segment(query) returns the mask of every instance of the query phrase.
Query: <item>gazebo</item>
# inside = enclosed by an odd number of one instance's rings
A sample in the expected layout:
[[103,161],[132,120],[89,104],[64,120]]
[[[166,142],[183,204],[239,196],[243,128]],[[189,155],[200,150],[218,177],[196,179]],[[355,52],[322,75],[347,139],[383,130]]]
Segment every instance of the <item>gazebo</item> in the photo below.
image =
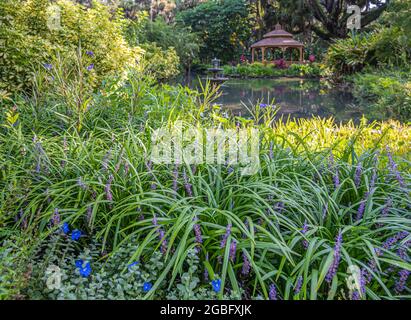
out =
[[275,48],[279,48],[282,50],[282,54],[283,58],[285,53],[288,48],[293,49],[299,49],[299,61],[294,61],[290,60],[285,62],[289,65],[293,63],[303,63],[303,51],[304,45],[301,43],[293,39],[293,35],[283,30],[280,24],[277,24],[274,30],[264,35],[262,40],[255,43],[251,46],[252,54],[252,62],[256,61],[255,60],[256,50],[261,49],[262,63],[266,62],[265,53],[270,49]]

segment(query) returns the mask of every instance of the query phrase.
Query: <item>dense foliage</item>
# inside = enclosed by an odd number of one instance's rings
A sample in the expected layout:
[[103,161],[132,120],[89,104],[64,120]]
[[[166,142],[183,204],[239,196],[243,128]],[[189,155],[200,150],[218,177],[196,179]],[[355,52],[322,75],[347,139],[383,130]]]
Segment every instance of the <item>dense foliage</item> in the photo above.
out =
[[320,77],[322,73],[322,66],[318,64],[314,63],[310,64],[293,64],[286,68],[281,68],[274,64],[264,64],[256,62],[251,64],[240,64],[236,66],[224,66],[224,74],[229,76],[236,77],[279,77],[283,76],[298,77]]
[[251,34],[251,21],[247,2],[243,0],[222,0],[220,1],[209,1],[202,3],[191,9],[183,11],[179,14],[178,19],[191,28],[193,32],[197,32],[204,45],[200,52],[200,58],[209,61],[215,57],[217,57],[225,62],[232,61],[237,61],[238,58],[244,51]]
[[[191,65],[197,60],[200,48],[200,41],[198,37],[195,33],[191,32],[190,28],[179,24],[167,24],[161,17],[151,22],[145,15],[141,15],[138,20],[134,21],[129,27],[127,34],[128,34],[128,38],[131,43],[143,45],[152,45],[154,43],[166,52],[170,52],[174,49],[178,57],[180,65],[185,69],[186,73],[190,72]],[[169,64],[171,68],[179,67],[177,62],[177,64],[167,60],[165,64]],[[148,59],[154,65],[157,63]]]
[[353,83],[356,96],[361,99],[364,105],[368,105],[379,117],[384,116],[400,115],[405,122],[411,119],[411,84],[410,71],[406,69],[402,71],[396,70],[383,69],[381,70],[372,70],[369,72],[361,74],[357,74],[351,78]]
[[97,83],[110,74],[123,72],[126,68],[135,66],[142,54],[141,48],[128,46],[122,35],[126,22],[118,11],[110,12],[106,6],[95,1],[91,7],[87,9],[68,0],[58,0],[53,5],[47,0],[5,0],[0,3],[0,17],[1,21],[0,38],[4,45],[0,54],[0,89],[11,91],[30,88],[33,83],[33,73],[41,64],[48,68],[52,67],[50,59],[57,54],[69,57],[80,48],[83,56],[88,53],[87,63],[94,68],[95,79]]

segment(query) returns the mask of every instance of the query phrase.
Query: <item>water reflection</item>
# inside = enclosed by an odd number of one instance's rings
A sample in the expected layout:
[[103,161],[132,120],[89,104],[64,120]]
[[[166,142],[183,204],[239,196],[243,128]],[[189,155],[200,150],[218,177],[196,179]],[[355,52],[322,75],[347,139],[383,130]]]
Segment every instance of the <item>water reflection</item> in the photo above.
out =
[[[222,95],[216,102],[238,115],[247,116],[248,112],[246,106],[250,107],[257,104],[273,104],[280,107],[278,115],[290,116],[292,118],[308,118],[314,116],[318,116],[325,117],[334,116],[337,121],[359,120],[363,113],[359,107],[355,102],[353,95],[349,91],[334,87],[329,87],[318,80],[304,80],[293,78],[280,78],[276,79],[232,79],[228,81],[221,87]],[[196,81],[191,85],[196,87]]]

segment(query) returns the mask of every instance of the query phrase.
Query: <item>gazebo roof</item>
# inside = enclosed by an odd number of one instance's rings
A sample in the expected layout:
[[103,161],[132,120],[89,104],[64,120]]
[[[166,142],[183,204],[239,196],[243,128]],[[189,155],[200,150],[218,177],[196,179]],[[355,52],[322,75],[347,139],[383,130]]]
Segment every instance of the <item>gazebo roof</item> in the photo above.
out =
[[293,39],[293,35],[289,33],[282,29],[281,25],[277,24],[274,30],[264,35],[263,39],[253,44],[250,48],[265,47],[303,47],[303,44]]

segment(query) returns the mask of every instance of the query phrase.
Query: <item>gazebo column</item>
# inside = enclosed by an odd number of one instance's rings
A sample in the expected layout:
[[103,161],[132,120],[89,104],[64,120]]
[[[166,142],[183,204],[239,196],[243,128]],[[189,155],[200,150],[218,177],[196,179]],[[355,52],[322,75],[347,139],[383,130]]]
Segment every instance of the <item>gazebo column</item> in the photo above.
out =
[[252,63],[254,63],[254,58],[255,50],[256,49],[252,48]]
[[265,61],[265,47],[262,47],[262,63],[266,62]]
[[300,47],[300,62],[302,65],[303,61],[303,47]]

